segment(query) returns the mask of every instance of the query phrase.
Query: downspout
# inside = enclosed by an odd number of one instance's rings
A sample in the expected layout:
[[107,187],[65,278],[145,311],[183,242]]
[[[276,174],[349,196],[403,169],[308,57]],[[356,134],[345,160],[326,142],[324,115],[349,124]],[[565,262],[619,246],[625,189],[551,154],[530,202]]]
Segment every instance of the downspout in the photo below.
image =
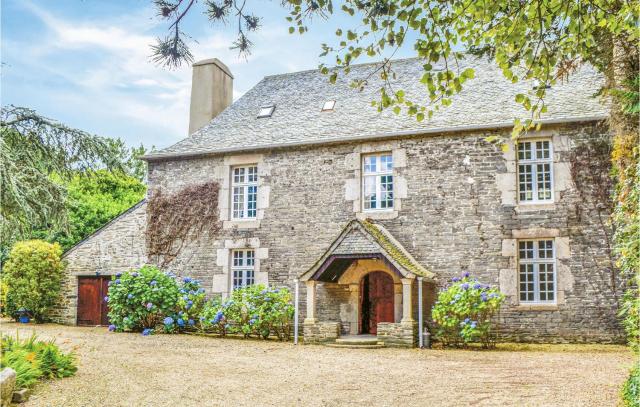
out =
[[295,285],[295,297],[294,301],[295,305],[294,318],[294,345],[298,345],[299,326],[298,328],[299,322],[299,281],[296,277],[296,279],[294,279]]
[[423,277],[417,277],[418,281],[418,317],[419,321],[418,322],[419,344],[419,348],[424,348],[423,327]]

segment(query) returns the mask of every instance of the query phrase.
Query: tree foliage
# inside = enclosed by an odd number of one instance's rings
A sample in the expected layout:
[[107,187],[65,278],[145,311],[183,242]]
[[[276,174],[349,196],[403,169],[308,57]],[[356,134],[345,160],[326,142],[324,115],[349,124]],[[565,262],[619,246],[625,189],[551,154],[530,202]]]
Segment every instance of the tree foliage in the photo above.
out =
[[7,286],[7,314],[15,318],[15,311],[25,308],[37,322],[44,322],[48,317],[50,311],[57,301],[61,286],[61,281],[63,269],[63,264],[60,258],[62,251],[59,244],[52,244],[39,240],[32,240],[16,243],[12,249],[8,260],[4,266],[2,280]]
[[[467,52],[492,59],[502,70],[505,77],[511,81],[534,80],[540,83],[528,94],[518,94],[514,100],[533,114],[523,122],[516,121],[515,132],[529,128],[537,117],[546,111],[544,99],[548,86],[565,79],[582,63],[588,62],[612,79],[616,70],[623,65],[638,70],[638,29],[636,25],[640,8],[632,1],[597,0],[591,1],[525,0],[478,1],[474,0],[437,1],[403,0],[348,0],[340,3],[340,10],[351,18],[351,26],[337,30],[335,44],[321,44],[322,55],[335,55],[335,65],[340,69],[320,68],[333,83],[341,72],[348,73],[350,66],[367,56],[382,60],[376,72],[386,83],[380,90],[380,99],[374,102],[378,109],[392,108],[397,113],[404,111],[420,120],[430,117],[438,109],[451,104],[453,95],[460,92],[466,82],[475,76],[472,68],[460,69],[458,64]],[[154,49],[155,59],[173,67],[192,60],[188,47],[180,38],[179,24],[194,7],[196,0],[155,0],[158,14],[169,22],[174,35],[169,46],[161,41]],[[233,17],[237,37],[233,45],[242,53],[250,52],[252,44],[246,34],[259,28],[259,18],[249,11],[250,5],[246,0],[208,0],[204,2],[206,16],[214,23],[226,23]],[[399,49],[411,45],[417,56],[424,61],[422,82],[429,92],[430,100],[426,102],[406,99],[403,89],[393,89],[388,80],[394,76],[392,58]],[[322,18],[338,12],[332,0],[285,0],[282,5],[289,9],[289,33],[305,33],[311,20],[318,17]],[[368,77],[353,80],[353,87],[366,86]],[[623,84],[610,81],[608,89],[619,89]]]

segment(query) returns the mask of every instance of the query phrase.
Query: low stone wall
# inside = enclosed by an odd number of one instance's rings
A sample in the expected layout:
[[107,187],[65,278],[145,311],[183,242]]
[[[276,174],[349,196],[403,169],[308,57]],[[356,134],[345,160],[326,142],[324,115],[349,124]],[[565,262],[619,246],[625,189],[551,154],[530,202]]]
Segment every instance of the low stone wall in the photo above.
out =
[[304,344],[316,344],[335,341],[339,337],[340,331],[340,322],[305,322],[303,325]]
[[417,322],[402,322],[398,323],[384,322],[380,322],[377,326],[377,338],[379,342],[384,342],[385,346],[392,347],[416,347],[418,342],[418,326]]

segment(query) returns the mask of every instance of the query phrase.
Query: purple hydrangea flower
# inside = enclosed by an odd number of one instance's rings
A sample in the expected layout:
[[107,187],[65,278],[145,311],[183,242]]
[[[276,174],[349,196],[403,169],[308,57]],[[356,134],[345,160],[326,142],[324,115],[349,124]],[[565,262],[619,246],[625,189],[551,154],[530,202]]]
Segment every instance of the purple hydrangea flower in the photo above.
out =
[[468,324],[470,322],[470,318],[466,318],[464,321],[465,324]]
[[156,280],[152,280],[149,284],[152,286],[156,286],[157,285],[157,281]]
[[463,277],[466,278],[467,278],[471,275],[470,274],[469,272],[465,272],[464,274],[463,272]]
[[472,321],[470,325],[473,330],[474,327],[475,329],[477,325],[475,321]]
[[120,278],[122,274],[123,273],[116,273],[115,277],[116,275],[116,278]]
[[109,297],[107,296],[105,296],[104,299],[105,302],[108,302],[109,301]]
[[169,316],[165,318],[164,321],[163,321],[165,325],[172,325],[174,321],[172,317]]
[[251,319],[250,321],[249,319],[249,324],[252,325],[257,321],[255,319]]
[[193,280],[189,277],[184,277],[183,280],[184,283],[191,283],[192,281]]
[[110,325],[109,325],[108,329],[111,333],[112,332],[116,330],[116,326],[112,324]]
[[455,277],[451,280],[454,282],[456,282],[460,281],[460,278],[459,277]]
[[474,289],[480,289],[482,286],[483,285],[479,283],[475,283],[473,286]]
[[147,336],[151,334],[152,333],[152,329],[147,328],[143,330],[142,333],[143,336]]
[[139,273],[135,272],[134,271],[131,275],[134,277],[140,276],[139,275]]
[[118,277],[115,281],[115,284],[120,284],[121,282],[121,281]]
[[147,302],[146,307],[149,311],[153,306],[153,304],[151,303],[148,303]]
[[461,286],[462,289],[467,290],[469,288],[469,284],[467,283],[463,283]]
[[188,321],[188,325],[193,326],[195,323],[196,322],[192,319],[189,319]]
[[212,323],[217,324],[224,318],[224,315],[222,311],[218,311],[215,316]]
[[482,294],[481,292],[481,299],[484,303],[485,302],[488,300],[487,295],[487,294],[483,292]]

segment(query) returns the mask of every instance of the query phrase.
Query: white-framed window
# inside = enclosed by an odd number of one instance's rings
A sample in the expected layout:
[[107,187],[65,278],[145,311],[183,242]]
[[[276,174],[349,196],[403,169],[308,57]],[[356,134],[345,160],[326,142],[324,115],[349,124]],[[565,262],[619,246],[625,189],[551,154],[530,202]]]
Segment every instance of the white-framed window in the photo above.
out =
[[233,290],[255,284],[255,253],[253,249],[244,249],[240,250],[232,250],[232,265],[231,269],[232,273],[232,284]]
[[552,144],[550,140],[536,140],[532,141],[523,141],[518,143],[518,197],[520,202],[548,202],[553,201],[553,161]]
[[394,204],[393,163],[392,154],[390,152],[376,154],[364,155],[362,161],[362,199],[364,211],[389,210],[393,210]]
[[521,303],[555,303],[556,299],[556,260],[554,239],[544,239],[542,240],[518,240],[519,293],[519,298]]
[[258,169],[256,165],[238,166],[232,168],[232,203],[231,207],[232,213],[232,219],[240,220],[243,219],[255,219],[257,212]]

